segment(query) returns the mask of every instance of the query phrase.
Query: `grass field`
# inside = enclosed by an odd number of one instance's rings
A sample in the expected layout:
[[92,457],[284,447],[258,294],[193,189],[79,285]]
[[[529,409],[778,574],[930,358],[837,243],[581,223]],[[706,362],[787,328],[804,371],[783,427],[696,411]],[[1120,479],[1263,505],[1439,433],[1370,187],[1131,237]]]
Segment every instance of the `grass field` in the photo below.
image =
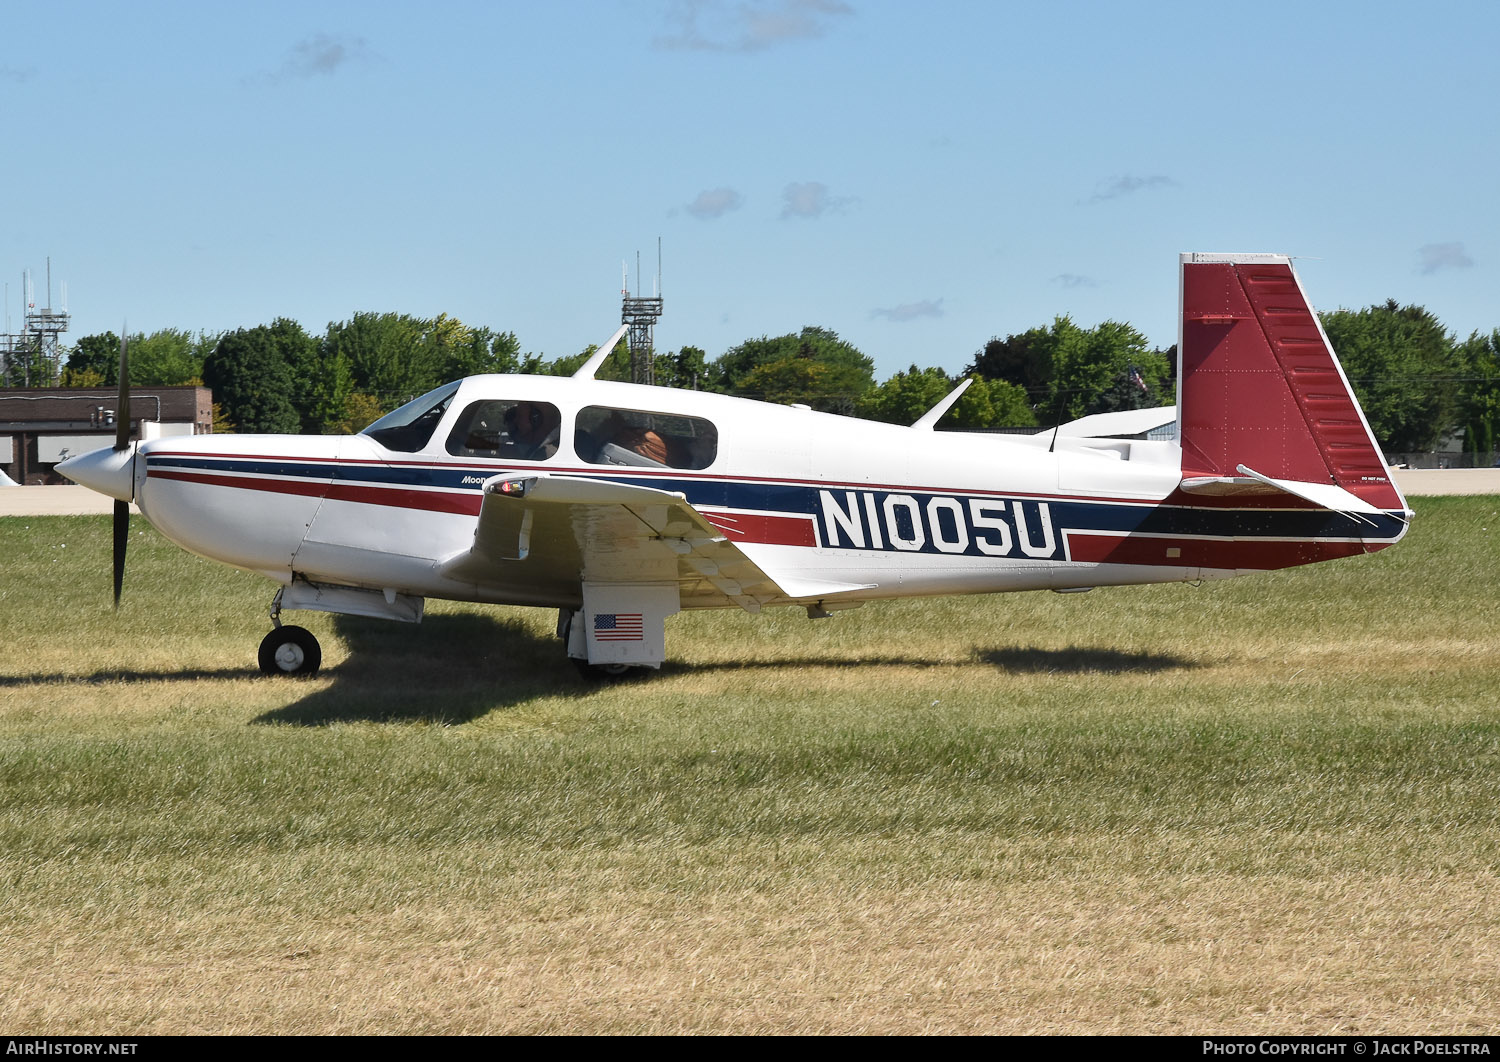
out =
[[136,522],[123,608],[110,610],[106,517],[0,519],[0,1028],[12,1033],[345,1032],[1492,1032],[1500,1023],[1500,498],[1421,498],[1408,540],[1376,556],[1214,584],[875,604],[816,623],[797,611],[680,615],[667,628],[673,662],[647,681],[587,686],[562,659],[549,613],[433,604],[421,627],[295,613],[325,644],[325,672],[311,681],[261,678],[253,660],[273,586],[185,555]]

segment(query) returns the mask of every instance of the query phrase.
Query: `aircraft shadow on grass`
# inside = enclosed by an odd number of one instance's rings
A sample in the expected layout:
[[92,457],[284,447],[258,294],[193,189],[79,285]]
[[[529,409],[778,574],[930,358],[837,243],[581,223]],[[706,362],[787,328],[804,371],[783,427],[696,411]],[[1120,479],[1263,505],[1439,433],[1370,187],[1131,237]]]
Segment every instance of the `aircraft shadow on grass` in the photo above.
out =
[[[523,623],[474,614],[428,616],[420,627],[346,616],[334,617],[334,628],[349,650],[345,660],[321,672],[321,679],[333,679],[300,699],[254,718],[253,723],[317,727],[343,722],[423,722],[454,726],[543,697],[582,697],[600,689],[564,663],[557,639],[536,633]],[[1190,670],[1202,666],[1193,660],[1164,653],[1134,652],[1104,647],[1035,648],[1001,647],[974,650],[973,662],[1013,674],[1126,674]],[[953,667],[953,661],[896,652],[843,659],[812,657],[751,658],[709,663],[667,662],[660,672],[644,672],[638,679],[700,673],[795,669],[846,669],[880,667]],[[259,670],[249,667],[168,671],[107,670],[89,674],[35,674],[0,677],[0,688],[48,684],[150,683],[171,680],[236,680],[261,677]],[[277,679],[292,695],[304,679]]]
[[975,659],[1004,671],[1013,673],[1100,674],[1151,673],[1194,669],[1202,666],[1195,661],[1169,654],[1146,652],[1133,652],[1101,647],[1073,647],[1054,649],[1008,647],[978,650]]
[[[592,688],[562,662],[557,639],[536,634],[522,623],[473,614],[427,616],[420,626],[339,615],[333,624],[349,653],[344,661],[319,673],[319,679],[333,678],[333,684],[256,718],[254,723],[320,726],[343,722],[425,722],[453,726],[545,696],[578,696]],[[293,685],[303,680],[285,679]]]
[[[601,689],[600,683],[584,679],[566,663],[557,638],[538,635],[522,623],[473,614],[427,616],[419,626],[345,616],[334,617],[334,627],[349,652],[345,660],[320,672],[319,679],[334,678],[333,684],[256,718],[256,724],[320,726],[343,722],[425,722],[453,726],[542,697],[584,697]],[[896,666],[923,667],[951,665],[951,661],[885,654],[845,660],[821,658],[764,658],[712,663],[667,662],[660,671],[641,669],[624,682],[708,672]],[[294,687],[302,680],[284,679]]]
[[104,685],[120,683],[158,683],[171,680],[231,680],[259,677],[261,673],[257,668],[231,668],[209,669],[198,668],[166,671],[102,670],[88,674],[58,673],[15,675],[0,675],[0,688],[42,685]]
[[[334,684],[254,719],[257,724],[320,726],[343,722],[424,722],[454,726],[543,697],[580,697],[600,689],[563,663],[556,638],[539,635],[522,623],[473,614],[429,616],[420,627],[345,616],[335,617],[335,628],[349,650],[345,661],[321,673]],[[1153,673],[1197,668],[1195,661],[1168,654],[1089,647],[1054,649],[1008,647],[976,650],[974,662],[1012,673],[1095,674]],[[953,666],[953,662],[896,653],[842,660],[808,657],[693,664],[668,661],[659,673],[647,671],[636,679],[707,672],[797,668],[924,667]]]
[[[600,688],[563,663],[555,637],[541,635],[520,622],[469,613],[428,616],[420,628],[356,616],[335,616],[335,627],[348,649],[347,659],[322,673],[336,681],[301,699],[255,718],[256,723],[313,726],[359,722],[460,724],[542,697],[582,697]],[[1073,646],[1062,649],[1020,648],[977,649],[975,661],[1013,673],[1061,673],[1065,675],[1145,673],[1192,669],[1200,665],[1177,655]],[[882,666],[915,667],[953,666],[953,661],[896,653],[838,660],[802,657],[692,664],[668,661],[660,672],[643,672],[636,680],[690,673],[799,667],[817,669]]]
[[[1146,673],[1197,668],[1200,664],[1182,657],[1148,652],[1130,652],[1106,648],[1072,647],[1064,649],[1010,648],[975,649],[972,660],[1011,673],[1103,674]],[[813,670],[888,667],[927,668],[965,666],[948,658],[934,658],[896,652],[837,659],[822,657],[793,657],[769,659],[750,659],[693,664],[666,662],[660,672],[665,675],[718,671],[749,671],[767,669],[797,668]]]
[[[1196,661],[1162,652],[1129,652],[1118,649],[1072,646],[1066,649],[1020,648],[975,649],[973,661],[1015,674],[1038,673],[1045,675],[1121,675],[1193,669],[1201,665]],[[714,670],[772,670],[784,667],[804,667],[809,670],[861,667],[963,667],[949,658],[937,658],[894,652],[831,660],[827,657],[783,657],[772,660],[728,660],[693,664],[668,662],[660,665],[664,676]]]

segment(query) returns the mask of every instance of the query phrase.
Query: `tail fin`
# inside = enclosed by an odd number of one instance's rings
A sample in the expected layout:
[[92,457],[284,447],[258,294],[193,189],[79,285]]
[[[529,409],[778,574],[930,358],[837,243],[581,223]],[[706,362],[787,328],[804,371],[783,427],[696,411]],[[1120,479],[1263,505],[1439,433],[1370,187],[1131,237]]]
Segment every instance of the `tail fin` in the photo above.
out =
[[1406,510],[1405,500],[1391,479],[1382,454],[1316,315],[1310,307],[1288,257],[1263,254],[1185,254],[1181,256],[1181,336],[1179,346],[1178,418],[1184,490],[1212,493],[1241,484],[1250,492],[1280,489],[1330,508],[1364,512]]

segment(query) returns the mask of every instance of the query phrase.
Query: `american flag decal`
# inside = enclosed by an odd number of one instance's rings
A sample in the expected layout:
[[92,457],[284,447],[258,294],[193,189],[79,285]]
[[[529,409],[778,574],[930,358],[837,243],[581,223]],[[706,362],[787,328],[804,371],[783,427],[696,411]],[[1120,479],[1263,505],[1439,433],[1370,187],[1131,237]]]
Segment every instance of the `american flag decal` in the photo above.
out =
[[594,634],[597,641],[613,641],[618,642],[633,641],[638,642],[643,640],[644,632],[643,613],[616,613],[614,614],[596,614],[593,623]]

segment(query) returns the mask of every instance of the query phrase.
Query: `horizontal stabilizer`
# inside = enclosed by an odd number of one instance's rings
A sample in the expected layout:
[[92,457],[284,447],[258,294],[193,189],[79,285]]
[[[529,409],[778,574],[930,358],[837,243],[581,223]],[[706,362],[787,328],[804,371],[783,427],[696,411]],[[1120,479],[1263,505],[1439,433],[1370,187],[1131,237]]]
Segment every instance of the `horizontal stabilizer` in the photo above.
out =
[[1265,476],[1241,464],[1236,467],[1239,476],[1187,477],[1181,482],[1180,489],[1186,493],[1216,496],[1270,495],[1280,493],[1289,494],[1331,511],[1361,519],[1360,514],[1382,515],[1384,511],[1333,483],[1319,483],[1280,479]]
[[1333,483],[1319,483],[1274,479],[1254,471],[1242,464],[1237,466],[1237,471],[1246,476],[1335,512],[1347,515],[1368,514],[1381,514],[1382,510]]
[[1055,434],[1060,437],[1101,438],[1142,436],[1151,431],[1171,425],[1178,418],[1175,404],[1154,408],[1125,410],[1089,415],[1064,424],[1054,429],[1044,429],[1037,434]]
[[1221,497],[1228,496],[1262,496],[1283,493],[1278,487],[1264,483],[1260,480],[1246,476],[1191,476],[1183,479],[1180,484],[1180,489],[1185,493],[1196,495]]

